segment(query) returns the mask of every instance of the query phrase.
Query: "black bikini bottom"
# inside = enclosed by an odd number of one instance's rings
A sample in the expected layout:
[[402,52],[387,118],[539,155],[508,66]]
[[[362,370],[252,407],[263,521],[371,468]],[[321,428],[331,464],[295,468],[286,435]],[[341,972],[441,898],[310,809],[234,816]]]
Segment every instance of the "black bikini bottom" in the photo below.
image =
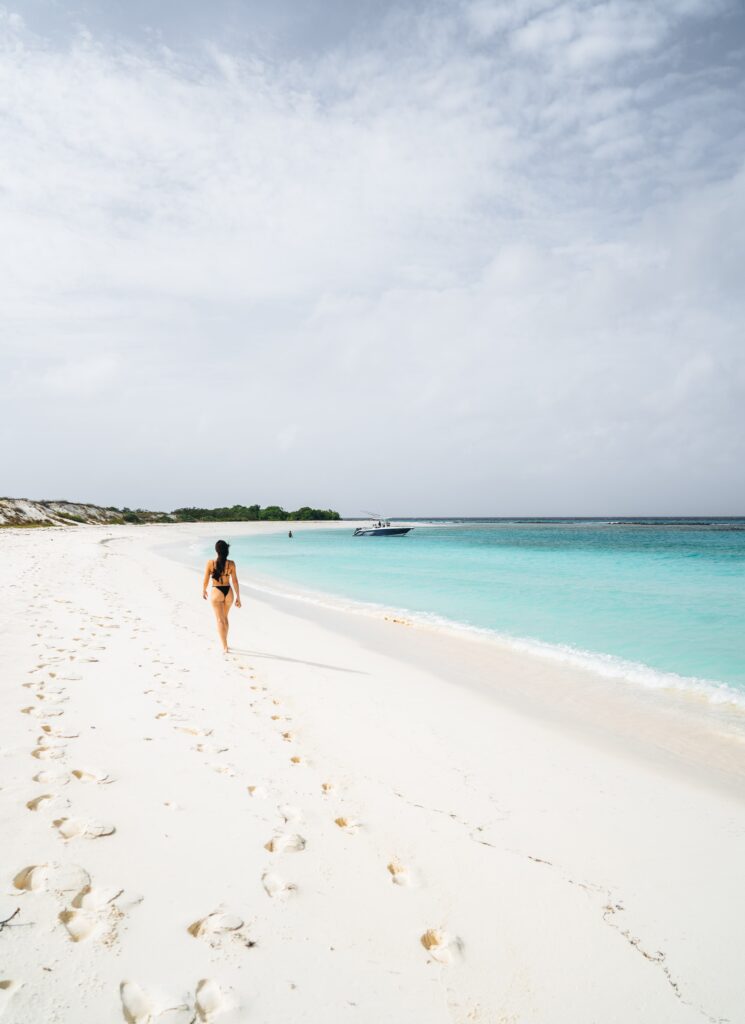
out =
[[227,595],[230,591],[230,586],[216,586],[215,588],[223,593],[223,595],[227,596]]

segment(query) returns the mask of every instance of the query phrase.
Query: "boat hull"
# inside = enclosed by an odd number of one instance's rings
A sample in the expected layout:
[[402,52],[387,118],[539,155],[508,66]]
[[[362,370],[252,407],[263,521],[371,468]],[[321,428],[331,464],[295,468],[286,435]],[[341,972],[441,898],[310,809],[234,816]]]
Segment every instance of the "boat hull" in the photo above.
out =
[[353,536],[402,536],[406,534],[410,531],[411,527],[383,527],[379,528],[357,528],[354,532]]

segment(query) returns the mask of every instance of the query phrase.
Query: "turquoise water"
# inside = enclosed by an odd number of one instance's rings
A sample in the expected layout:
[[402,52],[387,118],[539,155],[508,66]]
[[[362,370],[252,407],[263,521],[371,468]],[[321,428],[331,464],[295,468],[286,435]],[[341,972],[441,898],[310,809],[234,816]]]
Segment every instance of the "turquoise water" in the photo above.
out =
[[403,538],[354,538],[350,529],[297,530],[292,541],[283,533],[234,540],[231,551],[244,579],[254,574],[311,590],[491,632],[518,642],[530,642],[559,657],[592,659],[607,670],[661,685],[670,683],[661,674],[671,673],[686,680],[725,684],[745,697],[745,520],[712,525],[653,523],[642,525],[589,522],[465,522],[419,527]]

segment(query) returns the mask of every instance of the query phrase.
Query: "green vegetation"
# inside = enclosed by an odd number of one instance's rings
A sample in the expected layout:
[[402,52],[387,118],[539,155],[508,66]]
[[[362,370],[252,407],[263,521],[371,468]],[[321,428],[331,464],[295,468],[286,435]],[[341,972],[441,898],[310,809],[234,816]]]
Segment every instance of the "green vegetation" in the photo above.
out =
[[107,507],[105,511],[117,514],[115,517],[106,519],[106,522],[116,525],[130,524],[161,523],[175,522],[174,516],[166,513],[148,511],[140,508],[133,510],[126,506],[121,509],[114,507]]
[[[263,508],[257,504],[249,506],[238,505],[209,509],[191,507],[177,509],[170,513],[110,506],[105,508],[87,503],[73,503],[66,501],[32,501],[28,499],[0,499],[0,527],[49,527],[80,524],[113,525],[181,522],[310,521],[340,520],[339,512],[329,509],[316,509],[306,505],[294,511],[288,511],[277,505],[271,505]],[[29,504],[33,506],[39,519],[27,519]],[[26,502],[26,509],[18,506],[18,501]]]
[[276,504],[262,508],[258,505],[245,506],[235,505],[231,507],[205,509],[192,507],[176,509],[171,514],[176,521],[186,522],[213,521],[233,522],[242,521],[286,521],[309,520],[340,520],[339,512],[330,509],[322,510],[304,506],[294,511],[287,511]]
[[31,521],[7,522],[0,523],[0,529],[17,529],[21,528],[25,529],[40,528],[55,528],[59,526],[59,523],[49,520],[35,520]]

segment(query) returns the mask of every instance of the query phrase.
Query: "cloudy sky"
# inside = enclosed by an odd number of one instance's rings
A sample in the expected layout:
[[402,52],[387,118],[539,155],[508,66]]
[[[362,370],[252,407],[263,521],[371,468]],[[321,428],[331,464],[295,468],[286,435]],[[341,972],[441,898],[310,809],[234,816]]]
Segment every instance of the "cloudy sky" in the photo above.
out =
[[370,506],[392,514],[678,514],[745,513],[745,10],[740,0],[462,0],[403,2],[332,0],[29,0],[0,8],[0,395],[0,492],[157,508],[256,502],[331,506],[351,515]]

